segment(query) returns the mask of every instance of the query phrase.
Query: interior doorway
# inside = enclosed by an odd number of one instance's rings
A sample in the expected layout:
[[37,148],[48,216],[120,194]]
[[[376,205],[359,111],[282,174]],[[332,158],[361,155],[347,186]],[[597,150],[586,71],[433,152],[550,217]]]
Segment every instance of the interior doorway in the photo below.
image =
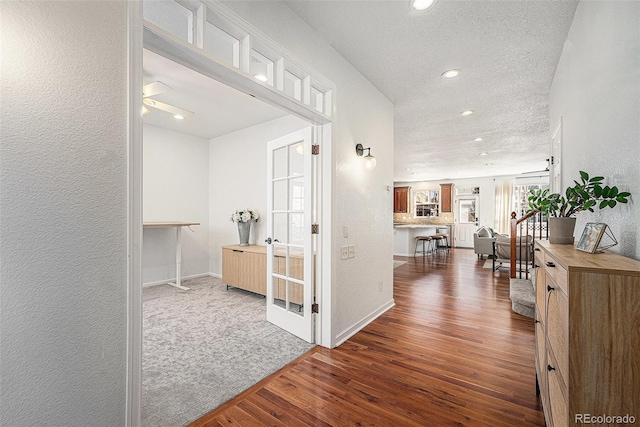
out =
[[[209,383],[219,389],[227,377],[239,382],[230,372],[254,371],[270,364],[273,371],[289,362],[280,355],[307,351],[309,347],[287,337],[275,338],[274,331],[249,319],[229,330],[215,329],[206,334],[195,330],[209,318],[200,316],[192,327],[172,335],[169,325],[172,317],[185,317],[173,325],[190,324],[189,313],[196,314],[190,305],[178,305],[200,289],[227,286],[220,282],[222,272],[221,247],[238,241],[237,227],[228,219],[235,210],[250,207],[266,214],[266,197],[267,141],[302,128],[310,129],[310,123],[238,91],[149,50],[144,50],[143,85],[160,88],[160,92],[149,91],[145,95],[147,111],[143,120],[143,222],[181,221],[198,224],[183,230],[181,243],[182,283],[192,289],[182,290],[161,286],[170,281],[180,282],[175,277],[175,234],[171,230],[159,228],[145,229],[143,236],[143,300],[166,304],[153,310],[152,319],[145,315],[143,335],[146,341],[151,333],[156,334],[152,344],[143,349],[143,425],[160,425],[182,409],[169,405],[181,400],[191,405],[206,396],[206,391],[193,394],[193,382],[215,369],[219,369],[218,377],[214,371]],[[238,299],[228,304],[239,310],[258,310],[247,304],[258,302],[263,310],[266,301],[262,295],[232,288],[225,293]],[[145,404],[145,379],[157,375],[157,389],[147,395],[156,395],[171,390],[168,395],[159,399],[166,413],[158,418]],[[266,217],[254,224],[249,243],[257,246],[265,244]],[[193,337],[198,337],[195,349],[207,346],[206,339],[215,334],[224,334],[225,342],[217,341],[218,348],[207,348],[205,352],[187,352]],[[242,364],[240,355],[232,355],[233,347],[243,353],[261,356],[262,363]],[[230,345],[232,336],[246,334],[246,348]],[[212,353],[217,361],[228,360],[232,365],[203,366]],[[178,384],[180,376],[188,378],[188,390]],[[266,350],[273,340],[285,348]],[[176,110],[190,113],[189,117],[175,118]],[[261,336],[266,334],[270,338],[258,346]],[[279,355],[272,364],[268,354]],[[177,352],[166,352],[163,343]],[[169,315],[176,305],[183,309]],[[191,418],[178,419],[178,423],[187,423]],[[202,405],[214,405],[212,397]],[[149,357],[162,363],[147,363]],[[172,372],[171,378],[163,377],[164,372]],[[245,332],[238,332],[242,326],[249,326]],[[190,366],[177,370],[183,362]],[[219,310],[206,303],[217,315]],[[203,406],[203,412],[216,406]],[[240,316],[228,314],[233,321]],[[221,398],[230,398],[241,390]],[[151,349],[156,352],[151,356],[146,352]],[[217,281],[203,283],[211,277]],[[171,304],[170,298],[180,299]],[[266,321],[266,310],[261,318]],[[159,105],[171,108],[154,108]]]

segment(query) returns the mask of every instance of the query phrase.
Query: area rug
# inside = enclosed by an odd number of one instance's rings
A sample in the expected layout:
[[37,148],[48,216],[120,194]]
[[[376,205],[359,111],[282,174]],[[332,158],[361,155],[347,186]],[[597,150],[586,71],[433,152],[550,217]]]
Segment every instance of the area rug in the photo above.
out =
[[233,288],[226,290],[220,279],[206,277],[183,282],[191,291],[182,291],[165,285],[145,288],[143,292],[144,305],[142,395],[142,425],[155,427],[184,425],[200,417],[315,347],[266,321],[266,307],[264,297]]
[[407,263],[407,261],[403,261],[393,260],[393,267],[394,269],[403,265]]
[[[500,267],[500,263],[496,263],[496,265],[499,269],[500,270],[508,270],[510,269],[510,265],[508,262],[504,263],[504,261]],[[493,260],[491,259],[487,259],[484,264],[483,267],[485,269],[492,269],[493,267]]]

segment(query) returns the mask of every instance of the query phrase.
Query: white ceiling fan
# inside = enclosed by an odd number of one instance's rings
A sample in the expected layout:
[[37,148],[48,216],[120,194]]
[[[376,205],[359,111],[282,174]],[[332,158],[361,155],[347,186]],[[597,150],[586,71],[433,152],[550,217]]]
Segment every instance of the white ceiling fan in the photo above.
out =
[[193,112],[168,104],[152,99],[151,97],[168,91],[172,89],[171,87],[159,81],[156,81],[143,86],[143,114],[146,114],[150,111],[144,106],[147,106],[167,112],[173,115],[175,119],[182,120],[190,118],[195,114]]

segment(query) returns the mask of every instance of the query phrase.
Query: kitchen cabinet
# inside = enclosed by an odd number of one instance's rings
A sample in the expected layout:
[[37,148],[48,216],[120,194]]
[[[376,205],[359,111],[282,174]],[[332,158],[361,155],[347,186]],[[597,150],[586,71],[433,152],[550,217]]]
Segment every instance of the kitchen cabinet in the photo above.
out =
[[452,207],[452,188],[453,184],[449,183],[445,184],[440,184],[441,188],[441,213],[449,213],[453,212]]
[[395,187],[394,190],[394,213],[410,213],[410,205],[409,201],[410,189],[412,187]]
[[[585,414],[620,416],[640,414],[640,378],[638,368],[640,364],[640,336],[637,329],[640,324],[640,262],[610,252],[591,254],[579,251],[572,245],[554,245],[545,240],[537,240],[534,262],[537,266],[535,328],[536,340],[535,363],[538,386],[547,425],[551,427],[583,424]],[[614,421],[603,423],[609,425],[622,424]]]

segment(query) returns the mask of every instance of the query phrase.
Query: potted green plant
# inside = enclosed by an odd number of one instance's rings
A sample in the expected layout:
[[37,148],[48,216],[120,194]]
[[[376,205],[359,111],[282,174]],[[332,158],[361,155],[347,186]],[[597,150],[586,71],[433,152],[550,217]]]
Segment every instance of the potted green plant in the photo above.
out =
[[631,194],[627,192],[620,192],[616,186],[602,186],[604,177],[600,176],[590,177],[588,173],[580,170],[580,181],[574,181],[574,185],[566,189],[564,195],[557,193],[551,193],[547,190],[531,190],[528,200],[529,206],[529,211],[541,211],[548,217],[549,233],[549,239],[550,243],[567,244],[573,244],[574,239],[573,235],[576,221],[575,214],[582,211],[594,212],[596,206],[600,209],[613,208],[619,203],[627,203]]

